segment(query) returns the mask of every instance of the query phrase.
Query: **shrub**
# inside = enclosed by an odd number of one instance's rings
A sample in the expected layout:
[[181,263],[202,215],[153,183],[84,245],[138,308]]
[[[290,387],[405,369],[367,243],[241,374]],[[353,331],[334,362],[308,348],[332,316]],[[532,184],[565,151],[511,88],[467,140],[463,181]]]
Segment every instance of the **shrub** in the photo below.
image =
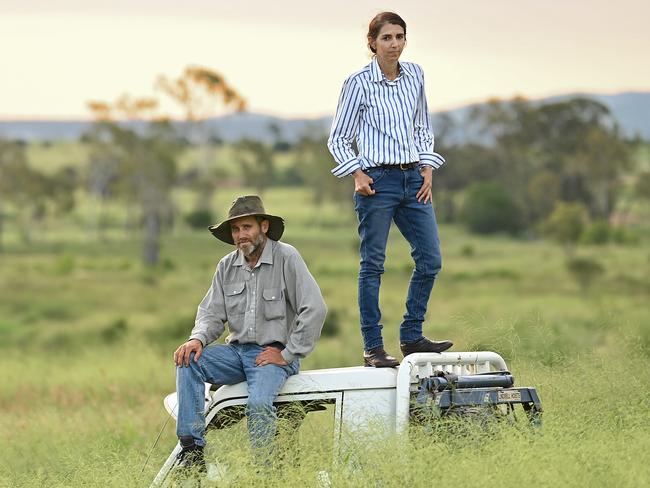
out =
[[464,257],[473,257],[475,254],[475,247],[471,244],[468,243],[461,246],[460,251],[460,255]]
[[57,275],[63,276],[68,275],[75,270],[76,264],[74,257],[66,254],[57,258],[54,263],[53,269],[53,273]]
[[640,236],[639,233],[631,229],[627,229],[623,227],[615,227],[611,229],[611,240],[619,244],[632,244],[630,245],[638,244],[640,240]]
[[151,341],[166,346],[170,344],[180,343],[188,339],[191,331],[194,325],[195,319],[194,315],[178,315],[170,318],[152,330],[148,331],[148,335]]
[[586,207],[580,203],[576,203],[558,202],[555,207],[552,213],[546,221],[540,225],[540,231],[544,234],[554,239],[560,243],[568,246],[576,243],[583,232],[588,220],[588,215]]
[[594,244],[599,245],[607,243],[610,239],[613,230],[607,221],[603,220],[598,220],[585,228],[580,237],[580,242],[584,244]]
[[515,233],[522,230],[522,224],[521,213],[514,200],[500,184],[492,182],[480,182],[472,185],[469,189],[461,213],[461,219],[468,227],[471,232],[482,234],[501,232]]
[[566,268],[569,273],[577,282],[582,290],[585,291],[592,285],[594,280],[604,273],[604,268],[599,262],[591,258],[579,257],[574,257],[566,260]]
[[204,229],[210,225],[214,223],[214,216],[210,210],[203,209],[200,209],[189,212],[184,218],[186,222],[191,228],[196,229]]
[[123,338],[127,331],[128,327],[127,320],[123,318],[118,318],[101,331],[100,335],[102,340],[106,343],[113,343],[117,342]]
[[332,309],[328,311],[327,315],[321,334],[322,337],[335,337],[339,335],[340,331],[341,314],[340,310]]

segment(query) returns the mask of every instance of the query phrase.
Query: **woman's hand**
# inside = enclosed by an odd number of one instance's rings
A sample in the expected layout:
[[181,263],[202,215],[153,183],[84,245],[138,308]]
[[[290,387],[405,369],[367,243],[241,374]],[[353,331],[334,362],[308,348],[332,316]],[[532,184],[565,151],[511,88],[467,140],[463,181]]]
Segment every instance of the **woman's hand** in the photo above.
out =
[[374,180],[370,177],[360,169],[357,169],[353,174],[355,182],[355,192],[365,196],[370,196],[375,194],[375,190],[370,187]]
[[424,179],[423,183],[420,189],[416,195],[416,197],[419,203],[424,203],[426,204],[432,201],[432,166],[424,166],[420,171],[420,172]]

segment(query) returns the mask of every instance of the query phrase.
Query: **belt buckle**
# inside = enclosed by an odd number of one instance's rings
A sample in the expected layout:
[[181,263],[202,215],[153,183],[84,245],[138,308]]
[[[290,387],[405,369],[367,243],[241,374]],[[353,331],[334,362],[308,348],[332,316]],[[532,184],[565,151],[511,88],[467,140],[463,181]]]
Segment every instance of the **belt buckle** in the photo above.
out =
[[[404,171],[409,169],[408,167],[404,167],[404,163],[400,163],[399,166],[400,170]],[[407,166],[411,163],[407,163],[406,166]]]

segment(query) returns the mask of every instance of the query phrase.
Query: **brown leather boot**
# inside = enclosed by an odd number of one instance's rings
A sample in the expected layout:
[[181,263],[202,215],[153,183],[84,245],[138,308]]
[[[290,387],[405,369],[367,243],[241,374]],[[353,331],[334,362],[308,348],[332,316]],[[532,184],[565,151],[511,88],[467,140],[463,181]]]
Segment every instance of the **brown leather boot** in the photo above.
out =
[[415,353],[429,352],[440,353],[448,349],[453,346],[453,342],[448,340],[436,341],[432,341],[424,337],[421,339],[414,342],[400,343],[400,347],[401,351],[404,356]]
[[364,365],[368,367],[382,368],[385,367],[395,367],[399,366],[400,362],[398,360],[387,353],[386,352],[383,347],[378,347],[372,349],[368,351],[364,351]]

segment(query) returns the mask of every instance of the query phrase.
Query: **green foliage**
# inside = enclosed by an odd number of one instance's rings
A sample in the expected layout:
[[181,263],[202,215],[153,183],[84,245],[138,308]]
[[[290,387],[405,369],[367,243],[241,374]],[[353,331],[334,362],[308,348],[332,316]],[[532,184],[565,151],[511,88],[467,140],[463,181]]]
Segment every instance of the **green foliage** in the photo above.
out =
[[466,257],[473,257],[475,254],[475,248],[473,244],[466,243],[461,246],[460,251],[461,256]]
[[126,334],[128,330],[128,321],[124,318],[118,318],[113,321],[107,326],[101,330],[100,335],[101,339],[106,343],[114,343],[119,341],[123,339]]
[[148,337],[151,342],[160,344],[169,347],[174,344],[179,344],[187,340],[194,325],[195,317],[186,315],[177,315],[169,318],[148,332]]
[[331,170],[335,165],[327,147],[327,137],[307,134],[300,139],[295,148],[295,158],[294,167],[310,191],[313,202],[318,206],[326,200],[338,203],[349,202],[352,197],[353,187],[350,186],[351,182],[345,178],[341,179],[331,176]]
[[650,171],[646,171],[638,175],[635,186],[635,192],[638,197],[646,200],[650,200]]
[[641,241],[641,237],[638,231],[620,226],[616,226],[611,229],[611,240],[618,244],[622,244],[633,245],[637,244]]
[[514,200],[501,185],[495,182],[482,182],[471,185],[468,190],[462,210],[462,219],[470,231],[480,234],[487,234],[499,232],[516,233],[522,229],[521,214]]
[[609,242],[612,237],[613,230],[607,221],[603,220],[598,220],[593,222],[585,228],[580,237],[580,242],[584,244],[592,244],[601,245]]
[[68,275],[74,271],[76,265],[74,257],[70,255],[62,255],[56,259],[53,270],[55,274],[61,275],[63,276]]
[[207,209],[197,209],[190,212],[185,215],[185,220],[188,225],[194,229],[205,229],[210,225],[214,223],[214,219],[213,212]]
[[242,170],[244,176],[245,184],[253,186],[256,190],[257,194],[261,195],[273,182],[275,170],[274,163],[274,153],[272,148],[263,142],[247,139],[243,139],[235,145],[237,161]]
[[584,230],[588,222],[588,216],[587,211],[584,205],[580,203],[557,202],[557,203],[552,213],[549,217],[540,227],[540,231],[545,235],[564,245],[569,246],[574,244],[578,241]]
[[593,285],[594,281],[604,273],[604,267],[595,259],[583,257],[571,257],[566,262],[566,266],[567,270],[572,277],[578,284],[583,291],[587,290]]
[[547,218],[551,213],[557,200],[559,199],[561,190],[561,180],[557,173],[547,170],[543,170],[532,177],[528,185],[527,192],[527,200],[532,220],[537,221]]
[[335,337],[340,335],[341,329],[342,314],[341,310],[334,308],[335,309],[330,308],[327,313],[326,319],[321,332],[321,337]]

